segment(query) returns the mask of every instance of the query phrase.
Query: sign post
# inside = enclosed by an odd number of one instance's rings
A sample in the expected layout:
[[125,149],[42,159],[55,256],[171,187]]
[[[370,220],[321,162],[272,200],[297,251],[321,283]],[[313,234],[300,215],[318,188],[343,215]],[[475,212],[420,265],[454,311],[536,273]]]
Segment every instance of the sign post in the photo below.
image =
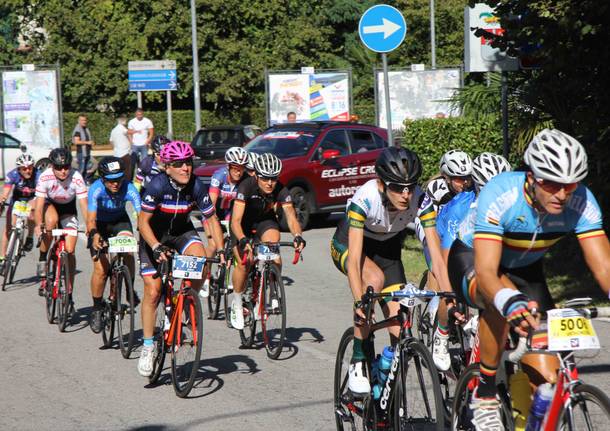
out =
[[403,41],[405,37],[407,29],[406,23],[403,16],[400,11],[393,7],[388,5],[377,5],[368,9],[362,16],[359,23],[359,35],[362,42],[365,46],[371,50],[382,54],[383,69],[388,139],[389,144],[393,146],[391,111],[389,89],[387,54],[397,48]]

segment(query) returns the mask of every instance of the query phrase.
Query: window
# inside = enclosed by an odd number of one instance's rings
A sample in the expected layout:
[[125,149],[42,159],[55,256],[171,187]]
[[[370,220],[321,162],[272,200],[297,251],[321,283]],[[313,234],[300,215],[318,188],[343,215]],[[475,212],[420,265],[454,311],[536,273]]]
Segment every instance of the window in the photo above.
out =
[[337,150],[340,152],[340,156],[345,156],[349,155],[349,147],[346,135],[344,130],[332,130],[328,132],[319,146],[316,155],[316,159],[320,159],[323,152],[327,150]]
[[9,135],[2,133],[0,133],[0,147],[5,148],[19,148],[21,143]]
[[379,145],[379,141],[375,139],[373,133],[368,131],[350,130],[349,132],[351,143],[353,153],[359,153],[374,150],[383,147]]

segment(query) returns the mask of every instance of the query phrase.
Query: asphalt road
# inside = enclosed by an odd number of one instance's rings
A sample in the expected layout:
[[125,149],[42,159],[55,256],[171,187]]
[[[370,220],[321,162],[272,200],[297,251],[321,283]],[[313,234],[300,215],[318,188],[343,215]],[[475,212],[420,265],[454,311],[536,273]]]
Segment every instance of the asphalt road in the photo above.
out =
[[[204,350],[199,382],[188,399],[177,399],[171,386],[170,370],[166,368],[159,385],[150,388],[147,379],[140,377],[136,369],[138,351],[125,361],[117,349],[101,350],[101,335],[92,334],[87,324],[91,303],[89,289],[91,262],[83,237],[78,241],[75,301],[78,314],[65,334],[59,333],[56,325],[50,325],[46,322],[43,299],[38,296],[34,273],[38,252],[31,253],[22,260],[15,279],[16,283],[0,294],[1,349],[0,354],[0,429],[15,430],[149,429],[156,430],[184,430],[195,429],[218,430],[243,429],[250,430],[331,430],[335,428],[332,403],[333,373],[335,353],[341,335],[351,321],[351,299],[345,278],[333,267],[328,248],[333,229],[333,221],[306,233],[307,247],[304,253],[304,261],[295,266],[290,263],[291,251],[284,251],[284,271],[288,312],[288,344],[279,360],[268,360],[264,348],[240,349],[239,332],[227,328],[224,321],[205,321]],[[610,353],[604,348],[596,358],[583,360],[580,367],[584,379],[610,392]],[[610,325],[604,321],[596,324],[603,346],[610,346]],[[141,294],[142,282],[136,277],[136,288]]]

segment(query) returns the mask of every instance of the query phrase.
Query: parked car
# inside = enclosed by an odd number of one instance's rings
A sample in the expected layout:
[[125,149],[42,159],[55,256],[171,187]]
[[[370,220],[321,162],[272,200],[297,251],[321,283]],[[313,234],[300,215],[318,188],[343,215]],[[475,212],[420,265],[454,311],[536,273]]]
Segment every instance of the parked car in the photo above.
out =
[[23,153],[28,152],[38,161],[40,161],[48,155],[49,151],[47,148],[33,147],[29,148],[15,137],[1,130],[0,131],[0,179],[4,179],[7,173],[15,168],[15,162],[18,156]]
[[[283,165],[280,181],[290,189],[299,221],[304,228],[308,225],[312,215],[344,210],[347,201],[355,192],[358,187],[370,179],[375,177],[374,166],[376,159],[383,148],[388,146],[386,130],[370,125],[340,122],[307,122],[303,123],[276,125],[268,129],[249,143],[245,148],[258,154],[270,152],[282,159]],[[195,172],[206,184],[215,170],[224,163],[219,163],[198,167]],[[282,217],[282,227],[286,229],[286,224]]]
[[197,165],[208,163],[212,160],[222,159],[227,149],[234,146],[243,146],[262,133],[262,129],[254,125],[237,125],[233,126],[213,126],[200,129],[196,134],[191,144],[195,152]]

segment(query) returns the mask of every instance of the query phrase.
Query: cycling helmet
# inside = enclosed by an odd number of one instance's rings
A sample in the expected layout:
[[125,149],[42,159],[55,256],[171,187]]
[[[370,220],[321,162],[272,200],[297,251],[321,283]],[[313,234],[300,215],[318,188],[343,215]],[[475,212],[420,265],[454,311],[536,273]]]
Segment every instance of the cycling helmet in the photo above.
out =
[[254,163],[255,169],[258,175],[266,177],[276,177],[280,174],[282,167],[282,162],[278,157],[273,154],[269,153],[265,153],[258,156]]
[[449,176],[457,176],[457,177],[470,175],[472,171],[472,162],[470,156],[465,152],[457,150],[450,150],[443,155],[440,162],[440,170],[442,174]]
[[244,166],[248,163],[248,152],[241,147],[234,146],[228,149],[225,154],[225,159],[226,163]]
[[185,160],[193,157],[194,152],[189,143],[180,141],[170,141],[163,147],[161,151],[160,156],[162,162],[166,163],[179,160]]
[[477,187],[481,188],[492,178],[502,172],[506,172],[511,171],[511,167],[508,161],[503,156],[487,152],[483,152],[474,159],[472,163],[472,177]]
[[391,183],[410,185],[417,182],[421,174],[422,169],[420,160],[416,153],[406,148],[390,147],[383,150],[376,161],[375,168],[376,175],[386,184]]
[[574,138],[556,129],[544,129],[535,136],[530,143],[527,148],[524,155],[524,160],[536,178],[549,180],[564,184],[579,182],[586,177],[588,171],[588,167],[587,163],[588,159],[584,147]]
[[450,191],[444,178],[440,177],[434,179],[429,182],[426,188],[426,194],[432,198],[433,202],[438,203],[444,202],[449,200],[453,195]]
[[161,135],[156,135],[153,139],[151,143],[151,146],[154,152],[158,154],[160,153],[164,145],[171,141],[165,136]]
[[123,177],[125,173],[123,161],[117,157],[109,156],[103,158],[99,163],[98,168],[98,172],[100,176],[104,179],[118,179]]
[[246,165],[246,169],[249,170],[255,170],[255,168],[254,164],[259,155],[258,154],[253,152],[249,152],[248,155],[248,159]]
[[29,154],[22,154],[16,158],[16,166],[18,167],[22,167],[33,166],[35,163],[34,158]]
[[72,161],[72,155],[70,151],[66,148],[57,148],[50,151],[49,158],[53,166],[60,166],[71,165]]

